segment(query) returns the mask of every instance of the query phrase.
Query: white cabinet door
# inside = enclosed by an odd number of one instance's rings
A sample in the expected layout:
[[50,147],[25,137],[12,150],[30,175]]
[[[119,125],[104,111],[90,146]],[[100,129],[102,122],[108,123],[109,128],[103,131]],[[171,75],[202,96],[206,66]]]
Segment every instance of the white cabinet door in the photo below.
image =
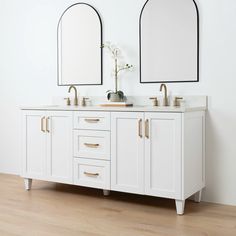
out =
[[23,138],[22,143],[23,141],[23,152],[22,173],[23,177],[28,178],[45,179],[46,175],[46,133],[44,125],[45,119],[46,119],[44,111],[22,111],[22,118]]
[[145,138],[145,191],[147,195],[151,195],[160,197],[164,197],[177,199],[181,199],[181,184],[182,180],[181,175],[181,141],[182,137],[181,130],[181,114],[175,113],[145,113],[145,119],[147,131],[149,137]]
[[72,112],[64,111],[55,111],[51,112],[46,112],[47,126],[46,128],[47,132],[47,173],[50,180],[58,182],[67,183],[72,183],[73,179],[73,158],[72,149],[73,151],[72,142],[72,129],[73,125],[72,120]]
[[140,194],[144,193],[144,138],[142,137],[143,129],[142,125],[144,116],[143,113],[129,112],[115,112],[111,114],[111,189],[113,190]]
[[41,111],[34,111],[31,110],[23,112],[23,168],[22,175],[26,178],[46,180],[67,183],[72,183],[73,169],[72,158],[72,112],[55,111],[51,112]]

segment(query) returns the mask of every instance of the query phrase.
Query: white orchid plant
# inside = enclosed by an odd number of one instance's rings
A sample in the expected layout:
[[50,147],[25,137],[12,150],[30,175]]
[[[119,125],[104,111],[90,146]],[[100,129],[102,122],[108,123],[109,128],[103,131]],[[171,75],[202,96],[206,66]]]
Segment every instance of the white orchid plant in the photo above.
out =
[[113,45],[109,42],[107,42],[101,46],[104,48],[107,48],[109,51],[111,55],[112,59],[114,59],[114,71],[115,85],[115,89],[114,91],[110,90],[107,91],[107,97],[109,101],[112,94],[117,94],[121,101],[123,101],[125,96],[124,95],[123,91],[119,90],[118,89],[118,76],[120,72],[127,70],[131,70],[133,67],[133,65],[127,64],[120,64],[119,65],[118,60],[121,56],[121,50],[115,45]]

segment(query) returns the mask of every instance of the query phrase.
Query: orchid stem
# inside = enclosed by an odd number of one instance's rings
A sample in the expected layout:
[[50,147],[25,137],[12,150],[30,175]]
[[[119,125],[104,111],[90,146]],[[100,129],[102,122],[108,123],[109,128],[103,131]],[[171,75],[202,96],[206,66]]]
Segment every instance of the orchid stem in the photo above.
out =
[[118,91],[118,62],[116,57],[115,59],[115,93],[119,92]]

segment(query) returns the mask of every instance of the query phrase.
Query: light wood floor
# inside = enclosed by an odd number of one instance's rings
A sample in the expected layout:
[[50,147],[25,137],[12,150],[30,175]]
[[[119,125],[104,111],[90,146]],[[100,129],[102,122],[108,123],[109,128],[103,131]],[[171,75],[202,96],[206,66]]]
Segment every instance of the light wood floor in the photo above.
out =
[[33,181],[33,189],[29,192],[24,191],[22,178],[16,176],[6,175],[0,174],[0,236],[17,235],[43,236],[47,235],[64,236],[158,236],[236,236],[236,207],[204,203],[197,204],[190,201],[186,203],[186,212],[184,216],[176,216],[174,201],[128,194],[114,193],[108,197],[103,197],[102,192],[98,190],[38,181]]

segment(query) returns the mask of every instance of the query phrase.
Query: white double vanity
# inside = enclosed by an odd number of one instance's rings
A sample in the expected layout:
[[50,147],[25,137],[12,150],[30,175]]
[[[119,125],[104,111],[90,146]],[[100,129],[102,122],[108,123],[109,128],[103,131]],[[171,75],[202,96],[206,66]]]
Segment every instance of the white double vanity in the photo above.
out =
[[[75,106],[51,106],[22,108],[23,148],[22,176],[25,180],[25,185],[27,190],[31,189],[32,179],[36,179],[76,185],[102,189],[105,195],[109,195],[109,190],[145,195],[175,199],[178,214],[184,214],[185,200],[195,194],[195,200],[199,202],[201,198],[201,192],[205,185],[205,121],[206,99],[201,106],[187,101],[187,106],[176,107],[179,97],[175,100],[174,105],[168,106],[167,90],[166,85],[162,84],[160,90],[165,89],[164,107],[159,107],[156,98],[152,98],[154,107],[146,106],[120,107],[102,107],[98,105],[81,107]],[[199,82],[199,17],[197,5],[194,0],[158,0],[147,0],[140,12],[139,31],[139,55],[140,83],[173,83]],[[111,44],[103,44],[103,18],[94,7],[85,3],[78,3],[69,7],[63,12],[58,25],[58,85],[67,86],[75,90],[74,104],[78,105],[77,90],[73,85],[103,85],[103,51],[104,47],[108,48],[114,61],[115,69],[111,72],[114,74],[115,90],[109,92],[123,101],[125,94],[118,86],[118,76],[119,72],[132,68],[129,64],[122,65],[118,59],[122,50]],[[72,104],[67,97],[67,105]]]
[[91,106],[86,107],[64,106],[46,106],[44,107],[34,107],[22,108],[23,148],[22,176],[25,180],[25,186],[28,191],[31,187],[32,179],[43,180],[95,188],[104,190],[104,195],[109,195],[109,190],[152,196],[174,199],[176,203],[177,214],[183,214],[186,199],[195,193],[195,200],[200,202],[201,192],[205,185],[205,107],[191,107],[187,108],[135,106],[126,108]]

